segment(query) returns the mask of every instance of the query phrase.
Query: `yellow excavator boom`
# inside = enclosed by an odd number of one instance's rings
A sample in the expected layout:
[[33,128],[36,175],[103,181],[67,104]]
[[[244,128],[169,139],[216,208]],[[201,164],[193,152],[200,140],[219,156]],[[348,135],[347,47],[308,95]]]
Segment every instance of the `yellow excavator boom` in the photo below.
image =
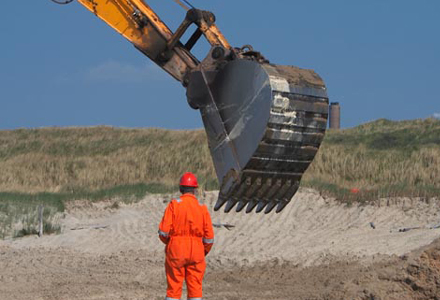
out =
[[93,13],[122,35],[138,49],[154,61],[176,79],[182,82],[185,75],[199,64],[199,61],[190,53],[191,47],[179,44],[180,38],[192,23],[198,23],[198,28],[192,42],[192,46],[203,33],[212,46],[216,45],[230,48],[229,44],[214,23],[214,17],[211,13],[195,10],[189,10],[184,22],[174,34],[151,8],[143,0],[77,0],[84,6]]

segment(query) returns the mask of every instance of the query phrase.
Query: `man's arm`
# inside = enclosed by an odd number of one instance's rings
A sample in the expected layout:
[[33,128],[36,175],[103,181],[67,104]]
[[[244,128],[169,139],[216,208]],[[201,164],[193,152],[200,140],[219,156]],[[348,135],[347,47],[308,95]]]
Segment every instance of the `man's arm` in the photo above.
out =
[[206,206],[205,205],[204,214],[204,233],[203,242],[204,246],[205,256],[209,253],[214,243],[214,234],[212,222],[209,212]]
[[165,211],[161,222],[159,225],[159,230],[158,232],[160,240],[165,244],[168,244],[170,237],[169,239],[169,234],[172,226],[173,214],[173,202],[170,202],[167,207]]

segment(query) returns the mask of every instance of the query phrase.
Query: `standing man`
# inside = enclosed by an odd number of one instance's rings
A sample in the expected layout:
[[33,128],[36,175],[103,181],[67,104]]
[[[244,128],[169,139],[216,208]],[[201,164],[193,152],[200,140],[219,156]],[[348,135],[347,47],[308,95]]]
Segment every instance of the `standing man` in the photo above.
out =
[[195,196],[195,192],[198,187],[197,179],[194,174],[187,172],[180,178],[180,192],[183,194],[169,203],[159,226],[159,237],[166,246],[165,250],[166,254],[165,267],[167,279],[167,295],[166,300],[177,300],[181,299],[183,281],[186,280],[188,295],[188,300],[202,300],[202,283],[206,266],[205,257],[211,249],[214,242],[214,233],[211,218],[206,205],[201,205]]

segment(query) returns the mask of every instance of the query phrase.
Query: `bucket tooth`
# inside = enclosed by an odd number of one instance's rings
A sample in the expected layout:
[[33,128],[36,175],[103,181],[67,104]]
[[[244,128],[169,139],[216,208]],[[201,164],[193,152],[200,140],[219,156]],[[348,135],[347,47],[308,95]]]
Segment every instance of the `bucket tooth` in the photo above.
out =
[[276,192],[279,191],[282,186],[282,180],[280,179],[278,179],[274,185],[270,188],[266,195],[263,199],[267,202],[271,201],[271,200]]
[[218,211],[227,201],[228,200],[227,198],[219,197],[214,208],[214,211]]
[[264,200],[260,200],[258,203],[256,210],[256,213],[260,213],[266,206],[268,203],[268,202]]
[[261,185],[261,178],[257,178],[251,183],[252,184],[247,186],[247,190],[245,193],[244,198],[247,199],[251,199],[256,192],[260,189]]
[[264,184],[261,184],[262,180],[260,176],[260,186],[255,195],[251,200],[248,200],[248,204],[246,209],[246,213],[250,213],[260,202],[262,198],[269,190],[273,183],[273,182],[272,178],[268,178],[266,179]]
[[299,188],[299,182],[290,187],[284,195],[283,198],[289,201],[292,199],[292,198],[296,193]]
[[[235,197],[231,198],[227,196],[223,196],[222,199],[223,199],[221,204],[220,204],[218,208],[217,209],[217,205],[215,206],[214,210],[218,210],[219,209],[227,202],[226,209],[225,207],[225,212],[229,212],[234,206],[237,202],[239,198]],[[246,180],[239,185],[236,185],[232,191],[231,195],[232,194],[239,196],[240,195],[249,187],[245,186],[250,183],[249,182],[250,177],[249,176]],[[219,204],[219,201],[216,203]],[[232,206],[232,207],[229,206],[233,205]]]
[[279,178],[276,182],[270,189],[267,193],[266,195],[259,203],[256,210],[257,213],[261,212],[270,202],[273,202],[271,200],[274,194],[281,188],[282,184],[281,178],[280,180]]
[[253,209],[258,205],[259,201],[260,200],[254,199],[253,199],[249,201],[247,206],[246,209],[246,213],[248,213],[252,212]]
[[[246,205],[249,200],[246,200],[246,198],[243,198],[242,195],[248,187],[250,185],[251,179],[252,178],[248,177],[249,180],[246,180],[246,182],[241,184],[241,185],[237,193],[236,194],[236,198],[238,199],[242,198],[241,199],[238,203],[238,205],[236,209],[236,212],[240,212]],[[259,185],[261,184],[261,180],[259,177],[256,184]]]
[[276,212],[277,213],[281,212],[285,207],[290,202],[292,198],[295,194],[299,187],[299,185],[300,184],[296,183],[289,188],[282,199],[279,203],[277,207]]
[[240,201],[239,202],[236,208],[236,212],[240,212],[245,208],[248,203],[248,201],[244,199],[243,199]]
[[278,213],[280,213],[287,205],[288,203],[289,205],[290,200],[289,200],[283,199],[285,200],[280,201],[278,204],[277,208],[275,212]]
[[238,201],[238,199],[237,199],[232,198],[228,200],[224,211],[227,213],[231,211],[234,206],[235,206]]
[[245,181],[240,184],[239,188],[238,188],[236,193],[234,193],[234,198],[240,199],[244,193],[251,185],[251,183],[252,181],[250,176],[248,176]]
[[272,200],[266,207],[265,211],[263,212],[266,214],[270,213],[273,209],[277,206],[278,202],[277,200]]
[[260,199],[265,196],[266,193],[272,185],[272,178],[267,178],[262,186],[258,191],[256,195],[256,197]]
[[292,180],[288,179],[283,185],[282,183],[282,187],[278,190],[273,198],[277,201],[276,204],[278,204],[279,200],[283,198],[287,191],[291,188],[292,188]]

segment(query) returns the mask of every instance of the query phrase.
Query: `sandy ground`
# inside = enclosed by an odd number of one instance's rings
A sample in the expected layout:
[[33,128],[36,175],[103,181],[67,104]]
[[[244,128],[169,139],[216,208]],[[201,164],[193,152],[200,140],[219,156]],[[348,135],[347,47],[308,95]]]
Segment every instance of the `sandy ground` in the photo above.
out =
[[[205,282],[205,299],[405,299],[440,299],[440,229],[429,229],[440,222],[440,199],[383,199],[374,205],[346,207],[331,199],[325,199],[313,190],[305,189],[296,195],[292,203],[280,214],[255,214],[211,212],[214,223],[225,223],[235,225],[234,229],[216,228],[216,243],[208,258],[208,267]],[[63,229],[61,234],[39,238],[35,236],[0,242],[0,299],[85,299],[163,299],[165,290],[164,261],[163,247],[157,237],[157,227],[170,195],[146,196],[140,203],[128,205],[121,204],[117,210],[111,208],[114,201],[91,204],[80,201],[74,203],[60,220]],[[211,209],[215,200],[215,193],[206,193],[202,199]],[[405,232],[399,232],[400,228],[421,227]]]

